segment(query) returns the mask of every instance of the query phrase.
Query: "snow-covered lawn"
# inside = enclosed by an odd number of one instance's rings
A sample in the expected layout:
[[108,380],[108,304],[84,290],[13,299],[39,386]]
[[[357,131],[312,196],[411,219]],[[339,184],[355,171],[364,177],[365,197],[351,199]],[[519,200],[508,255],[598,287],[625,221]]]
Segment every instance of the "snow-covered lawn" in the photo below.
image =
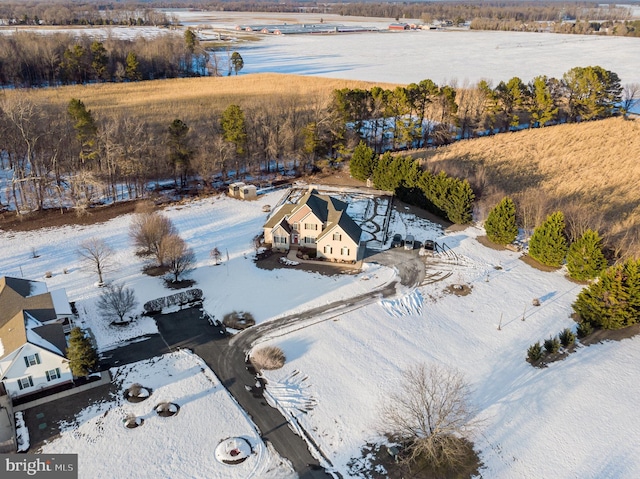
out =
[[[569,307],[582,287],[565,279],[563,272],[545,273],[526,265],[515,252],[489,250],[475,239],[484,231],[474,227],[450,233],[403,210],[393,214],[389,233],[413,234],[418,241],[432,239],[450,246],[458,260],[427,257],[427,274],[446,279],[414,288],[400,287],[398,296],[362,307],[266,342],[283,348],[288,360],[283,369],[267,373],[269,402],[292,413],[344,477],[350,477],[347,465],[366,441],[379,440],[376,411],[386,391],[393,386],[406,366],[418,362],[441,362],[462,369],[474,389],[473,401],[484,424],[474,440],[484,466],[483,478],[548,477],[561,478],[640,477],[640,416],[636,413],[640,387],[640,338],[580,348],[565,360],[537,370],[525,363],[526,347],[574,325]],[[236,476],[225,475],[228,467],[217,462],[213,451],[221,438],[245,437],[262,452],[254,428],[238,410],[219,405],[232,403],[213,375],[196,357],[181,353],[115,370],[124,388],[136,381],[154,390],[150,399],[136,405],[121,401],[87,410],[63,437],[46,446],[47,452],[80,452],[81,466],[99,477],[107,469],[103,457],[124,457],[122,461],[109,461],[109,467],[121,467],[117,477],[200,477],[201,468],[212,468],[209,477],[243,477],[264,462],[253,457],[232,471],[245,471]],[[233,310],[251,312],[259,322],[367,292],[394,279],[395,270],[370,263],[359,275],[325,276],[291,269],[261,270],[253,262],[253,237],[259,233],[266,216],[261,206],[278,204],[283,192],[273,192],[249,203],[222,197],[204,199],[164,210],[196,253],[198,266],[192,277],[204,293],[206,310],[219,318]],[[50,270],[54,277],[45,280],[51,290],[63,286],[104,349],[156,329],[155,323],[146,317],[128,327],[111,328],[98,314],[94,304],[100,292],[91,273],[80,267],[75,250],[80,241],[98,235],[115,249],[118,266],[107,278],[134,287],[141,306],[147,300],[173,293],[165,288],[161,279],[142,275],[144,260],[136,256],[128,235],[129,215],[99,225],[51,229],[28,233],[1,233],[0,273],[40,280]],[[152,408],[163,400],[181,406],[176,417],[158,418]],[[121,422],[128,412],[146,418],[142,427],[129,430]],[[215,245],[222,253],[223,265],[213,266],[208,253]],[[471,291],[465,296],[454,295],[449,285],[466,285]],[[364,217],[364,203],[353,210]],[[41,256],[32,259],[32,247]]]
[[[253,261],[254,253],[253,237],[261,233],[267,214],[261,211],[263,205],[277,203],[284,193],[280,191],[260,196],[257,201],[247,202],[221,196],[167,208],[162,212],[173,221],[182,237],[196,253],[197,267],[190,277],[196,281],[195,287],[203,289],[205,310],[219,318],[237,309],[251,312],[258,323],[268,319],[359,294],[393,279],[394,271],[373,264],[357,276],[328,276],[284,269],[270,271],[257,268]],[[109,325],[100,315],[95,305],[102,291],[95,286],[96,276],[79,262],[77,246],[88,238],[99,237],[114,249],[115,268],[106,274],[107,280],[125,284],[134,289],[139,302],[138,313],[146,301],[175,293],[165,287],[162,278],[146,276],[140,272],[148,260],[137,256],[129,236],[130,215],[125,215],[102,224],[77,227],[73,226],[22,233],[0,232],[0,239],[4,253],[0,258],[0,274],[45,281],[50,289],[65,288],[70,301],[75,301],[84,326],[92,329],[101,350],[112,348],[126,340],[158,331],[152,318],[143,317],[126,327]],[[222,254],[222,264],[215,267],[208,253],[216,246]],[[47,270],[52,272],[52,278],[43,278]],[[33,259],[34,249],[39,256]]]
[[[73,423],[64,425],[60,436],[42,447],[42,453],[66,453],[73,452],[78,454],[80,477],[97,479],[102,478],[178,479],[182,478],[259,479],[290,479],[294,477],[290,467],[270,448],[265,445],[252,422],[232,398],[216,377],[200,358],[184,350],[111,370],[115,382],[123,391],[136,382],[153,391],[147,400],[134,404],[125,400],[123,394],[110,401],[105,401],[84,410]],[[242,437],[252,450],[245,451],[249,457],[239,465],[226,465],[216,457],[216,448],[223,441],[233,437]],[[164,401],[178,404],[178,413],[170,417],[160,417],[153,407]],[[125,427],[123,422],[130,414],[144,420],[140,426],[132,429]]]
[[[570,306],[581,287],[565,279],[562,272],[543,273],[522,262],[516,253],[486,249],[474,239],[484,231],[474,228],[438,237],[450,245],[461,258],[454,274],[444,281],[422,286],[394,300],[386,300],[269,342],[282,348],[288,360],[283,370],[266,372],[270,401],[289,411],[313,438],[339,471],[348,475],[347,463],[367,441],[381,440],[376,428],[378,407],[405,367],[420,362],[449,364],[462,370],[474,389],[473,399],[483,425],[473,439],[485,467],[481,475],[492,478],[537,477],[571,478],[640,477],[640,461],[635,453],[640,445],[640,417],[636,412],[636,398],[640,397],[640,338],[580,348],[565,360],[537,370],[525,362],[527,346],[575,325],[569,317]],[[464,283],[472,288],[467,296],[452,295],[446,286]],[[532,306],[532,299],[539,298],[541,306]]]

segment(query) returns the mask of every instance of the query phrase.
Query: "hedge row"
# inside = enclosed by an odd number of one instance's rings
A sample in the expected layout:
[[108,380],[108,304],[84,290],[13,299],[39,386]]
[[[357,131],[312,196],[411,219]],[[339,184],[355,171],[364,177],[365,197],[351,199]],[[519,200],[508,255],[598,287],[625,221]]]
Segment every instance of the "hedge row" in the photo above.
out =
[[152,300],[144,304],[144,309],[147,314],[156,314],[161,312],[165,307],[169,307],[174,305],[178,305],[182,306],[202,300],[203,296],[202,290],[197,288],[188,290],[168,296]]

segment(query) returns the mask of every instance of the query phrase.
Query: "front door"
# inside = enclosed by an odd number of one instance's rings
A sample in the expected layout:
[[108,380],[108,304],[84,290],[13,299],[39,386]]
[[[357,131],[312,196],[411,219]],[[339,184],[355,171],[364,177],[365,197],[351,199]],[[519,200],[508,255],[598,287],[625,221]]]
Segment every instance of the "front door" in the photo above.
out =
[[295,234],[293,236],[293,244],[298,244],[298,236],[299,235]]

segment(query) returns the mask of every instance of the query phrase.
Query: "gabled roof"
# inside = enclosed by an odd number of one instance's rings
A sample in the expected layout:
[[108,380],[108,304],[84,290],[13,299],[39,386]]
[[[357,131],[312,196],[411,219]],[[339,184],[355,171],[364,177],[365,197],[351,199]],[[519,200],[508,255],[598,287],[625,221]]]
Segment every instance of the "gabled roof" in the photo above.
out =
[[344,232],[348,236],[358,245],[362,234],[362,230],[345,211],[337,211],[331,215],[326,227],[317,239],[318,241],[331,233],[335,226],[339,226]]
[[321,195],[314,189],[312,189],[301,198],[291,213],[292,215],[305,206],[308,206],[317,218],[324,223],[327,223],[331,214],[340,211],[345,211],[348,205],[344,202],[328,195]]
[[263,227],[268,228],[272,228],[278,225],[284,218],[290,214],[296,205],[292,204],[283,204],[280,208],[271,215]]
[[[54,304],[54,298],[47,290],[46,283],[8,277],[0,277],[0,332],[3,337],[4,353],[10,353],[27,342],[37,345],[63,356],[66,346],[62,324],[42,325],[43,322],[56,319],[57,313]],[[62,290],[55,295],[55,302],[62,307],[67,295]],[[66,314],[69,309],[68,305],[59,313]]]

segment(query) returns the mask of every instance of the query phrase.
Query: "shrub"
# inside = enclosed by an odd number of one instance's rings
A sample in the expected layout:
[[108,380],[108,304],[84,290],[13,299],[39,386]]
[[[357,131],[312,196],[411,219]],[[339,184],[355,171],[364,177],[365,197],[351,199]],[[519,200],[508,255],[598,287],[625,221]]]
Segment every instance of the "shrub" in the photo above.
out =
[[281,368],[285,364],[286,358],[284,353],[280,348],[273,346],[267,346],[254,351],[250,357],[253,364],[257,369],[272,370]]
[[527,358],[529,362],[533,363],[539,361],[543,356],[543,351],[541,346],[539,342],[536,342],[528,348],[527,353]]
[[560,347],[560,341],[557,337],[553,337],[548,339],[544,341],[544,347],[547,352],[547,353],[551,354],[556,353],[559,351]]
[[590,322],[584,321],[583,321],[578,324],[577,333],[578,338],[583,338],[592,334],[594,329]]
[[568,328],[565,328],[559,335],[559,339],[563,347],[568,347],[574,344],[576,339],[576,335]]

